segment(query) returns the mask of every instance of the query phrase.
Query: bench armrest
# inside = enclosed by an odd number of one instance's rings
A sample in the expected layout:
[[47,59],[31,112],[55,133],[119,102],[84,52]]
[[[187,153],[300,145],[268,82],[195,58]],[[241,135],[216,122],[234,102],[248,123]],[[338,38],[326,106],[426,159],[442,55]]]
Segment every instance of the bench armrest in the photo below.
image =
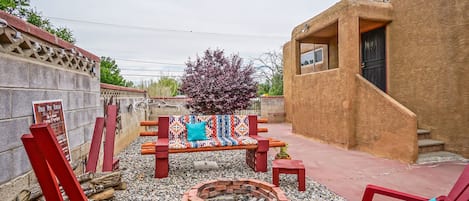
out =
[[168,138],[160,138],[162,139],[157,139],[157,140],[155,144],[155,151],[158,152],[167,152],[169,148],[167,147],[169,147],[169,143]]
[[269,149],[269,140],[266,138],[256,135],[252,136],[249,136],[252,138],[257,140],[257,144],[258,146],[257,151],[260,152],[267,152]]
[[367,185],[367,186],[363,195],[362,201],[372,201],[373,199],[374,194],[378,194],[387,196],[408,201],[427,201],[430,199],[417,196],[413,195],[382,187],[373,185]]

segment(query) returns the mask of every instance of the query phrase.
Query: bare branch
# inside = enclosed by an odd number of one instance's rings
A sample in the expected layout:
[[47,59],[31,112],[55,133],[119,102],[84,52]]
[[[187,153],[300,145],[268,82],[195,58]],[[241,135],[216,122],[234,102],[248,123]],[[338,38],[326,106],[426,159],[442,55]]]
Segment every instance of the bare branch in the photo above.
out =
[[252,61],[256,64],[254,64],[256,71],[263,76],[265,76],[263,78],[268,81],[271,82],[274,75],[277,74],[283,74],[283,58],[281,53],[276,51],[270,51],[265,53],[264,53],[257,58],[252,59]]

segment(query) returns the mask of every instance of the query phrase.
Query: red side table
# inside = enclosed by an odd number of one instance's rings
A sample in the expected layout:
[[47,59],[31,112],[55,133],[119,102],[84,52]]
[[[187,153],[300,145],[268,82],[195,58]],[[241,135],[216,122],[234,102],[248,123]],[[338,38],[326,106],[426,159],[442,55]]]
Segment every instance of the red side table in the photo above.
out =
[[297,175],[298,183],[298,190],[301,191],[305,191],[305,168],[302,161],[300,160],[294,160],[278,159],[273,161],[273,166],[272,164],[273,172],[273,184],[277,186],[279,186],[279,175],[280,173],[289,174],[295,174]]

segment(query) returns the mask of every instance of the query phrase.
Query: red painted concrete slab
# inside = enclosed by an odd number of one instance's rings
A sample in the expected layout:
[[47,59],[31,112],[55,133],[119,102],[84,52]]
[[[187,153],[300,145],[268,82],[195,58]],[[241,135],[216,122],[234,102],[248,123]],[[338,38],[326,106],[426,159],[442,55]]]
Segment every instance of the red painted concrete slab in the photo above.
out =
[[[313,139],[307,138],[297,134],[292,133],[291,125],[286,123],[278,124],[267,123],[258,125],[261,127],[267,127],[269,132],[261,135],[265,137],[273,137],[285,141],[288,145],[288,152],[293,159],[299,160],[303,160],[306,170],[306,176],[326,186],[331,190],[351,201],[360,200],[367,184],[374,184],[425,197],[432,197],[440,195],[446,195],[451,189],[467,163],[457,162],[449,162],[430,165],[419,165],[407,164],[397,161],[380,158],[364,152],[348,150],[331,145],[323,144]],[[388,200],[377,196],[374,200]],[[276,151],[271,150],[269,154],[274,155]]]

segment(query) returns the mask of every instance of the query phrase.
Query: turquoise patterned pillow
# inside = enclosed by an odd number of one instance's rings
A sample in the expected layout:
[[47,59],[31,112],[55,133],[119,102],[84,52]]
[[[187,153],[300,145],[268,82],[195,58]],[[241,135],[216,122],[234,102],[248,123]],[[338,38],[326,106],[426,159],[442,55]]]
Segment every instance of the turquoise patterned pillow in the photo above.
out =
[[206,128],[206,122],[201,122],[197,123],[188,123],[186,124],[187,132],[188,135],[187,136],[188,140],[191,141],[207,140],[205,126]]

